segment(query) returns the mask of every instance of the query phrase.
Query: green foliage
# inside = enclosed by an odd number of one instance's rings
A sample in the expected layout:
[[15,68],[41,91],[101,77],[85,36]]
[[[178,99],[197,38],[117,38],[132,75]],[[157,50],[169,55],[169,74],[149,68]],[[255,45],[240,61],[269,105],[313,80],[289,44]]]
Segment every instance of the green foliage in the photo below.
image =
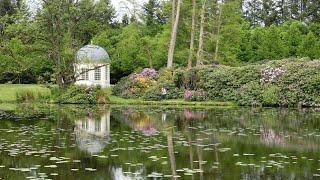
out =
[[[130,17],[124,15],[122,23],[116,21],[115,16],[116,12],[110,0],[101,0],[96,2],[92,0],[69,1],[51,0],[43,2],[43,6],[34,17],[29,12],[25,1],[18,1],[2,0],[0,4],[0,82],[25,83],[72,83],[74,73],[73,68],[75,52],[81,47],[92,42],[105,48],[110,55],[112,64],[111,71],[111,82],[116,84],[121,78],[141,69],[148,67],[158,69],[164,68],[166,64],[171,31],[171,1],[150,0],[141,5],[141,14]],[[312,59],[320,58],[320,30],[318,10],[319,4],[315,1],[306,1],[287,3],[283,1],[254,1],[226,0],[224,1],[208,1],[205,8],[204,43],[204,64],[208,65],[217,63],[227,65],[238,66],[253,62],[290,58],[299,58],[306,57]],[[174,67],[183,69],[186,65],[189,53],[190,43],[192,7],[191,1],[184,1],[181,6],[181,14],[174,57]],[[174,82],[184,81],[184,88],[191,90],[201,88],[196,86],[198,83],[194,72],[189,73]],[[196,17],[195,41],[194,54],[197,50],[200,18]],[[221,92],[233,99],[236,93],[228,89]],[[200,12],[201,2],[196,0],[196,15]],[[217,49],[217,59],[213,58]],[[229,74],[230,78],[236,75]],[[195,56],[191,61],[195,62]],[[137,9],[132,12],[136,13]]]
[[115,95],[125,98],[137,98],[142,97],[146,90],[155,85],[156,81],[155,81],[158,77],[158,72],[153,69],[146,68],[136,73],[132,73],[130,76],[122,78],[114,87],[112,90],[112,94]]
[[259,82],[260,76],[261,78],[260,71],[260,67],[251,65],[249,66],[238,67],[232,68],[234,67],[221,66],[213,68],[209,67],[199,71],[199,75],[200,79],[197,87],[208,91],[210,99],[229,101],[233,101],[237,100],[238,95],[237,94],[237,89],[241,88],[241,86],[250,82]]
[[[212,67],[206,67],[197,71],[197,76],[199,80],[195,82],[198,89],[203,89],[208,92],[209,99],[219,101],[234,101],[241,105],[254,105],[277,106],[320,106],[319,96],[320,98],[320,77],[319,73],[320,65],[320,61],[316,60],[313,61],[288,59],[287,60],[277,61],[272,61],[265,64],[252,65],[239,67],[228,67],[224,66]],[[188,80],[182,82],[182,88],[189,84]],[[175,74],[181,77],[181,71]],[[266,69],[270,71],[267,73],[263,73]],[[188,74],[188,72],[184,72],[183,74]]]
[[33,102],[48,102],[50,100],[51,94],[47,91],[39,91],[35,89],[25,88],[23,89],[18,89],[16,92],[16,102],[21,103],[23,103],[28,102],[26,103]]
[[239,105],[246,105],[259,106],[263,105],[261,103],[261,94],[263,90],[262,86],[257,82],[250,82],[240,87],[237,93],[238,96],[237,101]]
[[278,105],[278,103],[280,92],[280,88],[276,86],[272,85],[271,86],[267,86],[267,87],[263,89],[262,98],[262,103],[267,106],[273,106]]
[[[148,100],[156,100],[173,99],[177,99],[182,97],[182,92],[177,88],[173,82],[167,81],[169,82],[157,83],[158,84],[147,89],[143,96],[143,99]],[[166,93],[164,96],[162,93],[162,88],[164,88],[166,89]]]
[[199,69],[195,68],[192,69],[187,71],[186,70],[181,68],[182,69],[179,69],[175,70],[174,75],[174,81],[177,87],[181,88],[182,89],[186,89],[193,90],[197,89],[197,84],[199,80],[199,74],[197,73]]
[[[155,85],[147,89],[145,93],[143,95],[143,99],[148,100],[156,100],[171,99],[175,99],[183,97],[183,93],[176,85],[173,80],[173,71],[169,69],[164,68],[159,71],[159,74]],[[162,89],[163,87],[166,91],[166,92],[165,96],[162,92]]]
[[27,90],[20,90],[22,91],[18,91],[16,94],[16,98],[17,102],[31,102],[35,100],[35,96],[33,91]]
[[105,93],[101,88],[97,87],[76,86],[71,86],[66,89],[58,90],[57,92],[57,89],[52,89],[52,93],[58,93],[56,94],[55,95],[56,99],[54,100],[58,103],[63,104],[104,104],[108,102],[109,102],[109,100]]
[[199,90],[186,90],[184,93],[184,100],[189,101],[204,101],[208,100],[208,93],[202,89],[197,89]]

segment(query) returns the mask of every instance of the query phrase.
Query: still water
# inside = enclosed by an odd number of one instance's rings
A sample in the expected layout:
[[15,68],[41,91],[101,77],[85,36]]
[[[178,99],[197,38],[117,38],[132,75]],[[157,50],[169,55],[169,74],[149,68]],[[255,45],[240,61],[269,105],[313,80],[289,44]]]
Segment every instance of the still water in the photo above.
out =
[[96,107],[72,106],[53,106],[49,107],[25,107],[16,111],[20,113],[30,113],[40,111],[44,114],[43,118],[19,120],[0,120],[0,179],[91,179],[117,179],[121,180],[132,179],[254,179],[315,179],[320,177],[320,112],[316,109],[302,109],[244,108],[210,108],[204,109],[184,108],[119,106],[111,107],[106,106]]

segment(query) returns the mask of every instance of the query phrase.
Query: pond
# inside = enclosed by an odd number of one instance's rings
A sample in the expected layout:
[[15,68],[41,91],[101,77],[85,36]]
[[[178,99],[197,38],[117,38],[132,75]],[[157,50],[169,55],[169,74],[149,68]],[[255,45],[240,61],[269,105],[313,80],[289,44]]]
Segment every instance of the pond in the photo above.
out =
[[204,109],[163,107],[107,106],[96,107],[72,106],[26,107],[17,108],[17,113],[35,113],[41,111],[43,117],[15,120],[1,120],[0,127],[0,179],[91,179],[211,179],[312,179],[320,177],[320,113],[318,109],[242,108],[238,107],[228,108],[208,108]]

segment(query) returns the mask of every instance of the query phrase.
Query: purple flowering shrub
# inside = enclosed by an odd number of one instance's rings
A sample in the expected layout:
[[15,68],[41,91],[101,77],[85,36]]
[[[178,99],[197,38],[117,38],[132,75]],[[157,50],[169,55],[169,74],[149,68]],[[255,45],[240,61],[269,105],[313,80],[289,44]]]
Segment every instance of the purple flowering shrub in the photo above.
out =
[[146,68],[144,69],[139,73],[134,73],[129,76],[131,80],[134,80],[138,78],[144,78],[152,80],[156,80],[158,76],[158,72],[154,69],[150,68]]

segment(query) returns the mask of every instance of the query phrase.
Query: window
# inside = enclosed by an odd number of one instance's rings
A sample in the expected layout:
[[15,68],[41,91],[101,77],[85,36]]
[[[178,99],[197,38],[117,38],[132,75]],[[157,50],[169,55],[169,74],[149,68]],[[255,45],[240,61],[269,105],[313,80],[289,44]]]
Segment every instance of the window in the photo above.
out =
[[81,68],[81,74],[82,72],[80,79],[83,80],[89,80],[89,78],[88,69],[86,68]]
[[101,80],[101,69],[99,68],[97,69],[95,69],[94,74],[94,79],[97,81]]

